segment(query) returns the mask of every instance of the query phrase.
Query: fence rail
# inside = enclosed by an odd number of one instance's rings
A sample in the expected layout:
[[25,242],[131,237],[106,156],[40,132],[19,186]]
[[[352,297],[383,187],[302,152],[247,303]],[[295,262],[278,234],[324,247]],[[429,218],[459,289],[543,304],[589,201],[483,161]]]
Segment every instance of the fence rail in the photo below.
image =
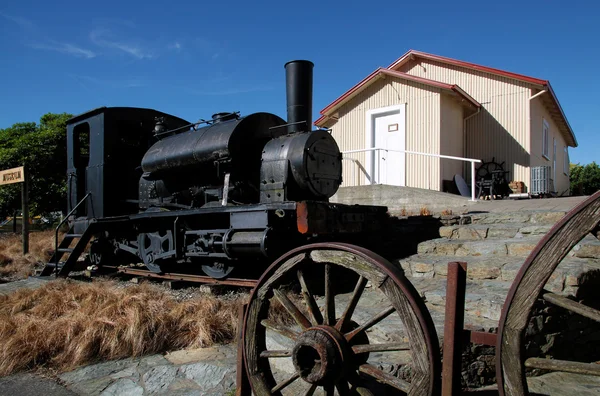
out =
[[[342,151],[343,159],[353,163],[351,174],[352,180],[357,181],[356,176],[358,172],[358,183],[360,186],[360,180],[364,177],[368,184],[376,184],[381,181],[381,174],[382,164],[385,164],[387,173],[387,161],[382,161],[381,153],[400,153],[445,159],[460,161],[470,163],[471,171],[471,200],[475,202],[475,189],[476,185],[475,172],[475,164],[483,162],[481,160],[468,158],[419,152],[406,150],[396,150],[380,148],[369,148],[365,149]],[[369,166],[365,160],[365,165],[357,158],[345,157],[349,154],[370,153],[376,154],[373,166]],[[377,176],[376,181],[374,175],[377,171]],[[366,169],[371,167],[371,172]]]

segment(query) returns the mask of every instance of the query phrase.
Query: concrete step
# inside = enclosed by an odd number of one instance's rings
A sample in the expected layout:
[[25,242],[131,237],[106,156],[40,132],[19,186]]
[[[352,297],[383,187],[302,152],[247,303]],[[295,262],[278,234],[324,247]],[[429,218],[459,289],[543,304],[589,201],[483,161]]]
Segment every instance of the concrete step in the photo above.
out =
[[[543,238],[538,235],[536,236],[524,236],[520,238],[475,240],[451,240],[444,238],[435,239],[423,242],[418,245],[417,253],[421,255],[466,256],[483,256],[487,257],[496,256],[508,256],[527,257],[537,244]],[[568,253],[571,257],[588,258],[600,259],[600,241],[591,235],[588,235]]]
[[[414,255],[404,259],[398,260],[397,264],[401,266],[405,273],[411,280],[441,278],[446,278],[448,263],[452,261],[462,261],[467,263],[467,279],[475,281],[495,280],[512,283],[526,259],[521,257],[505,256],[476,257],[472,256],[440,256]],[[574,296],[580,284],[585,283],[589,274],[600,272],[600,260],[596,259],[572,257],[567,256],[561,263],[555,271],[546,287],[550,291]]]
[[442,226],[439,231],[441,237],[453,240],[475,240],[494,239],[521,238],[527,236],[536,236],[545,235],[551,229],[553,225],[549,224],[513,223],[495,223],[493,224],[478,224],[462,225]]
[[469,217],[471,224],[503,224],[526,223],[541,225],[552,225],[559,221],[567,212],[565,211],[521,211],[517,212],[507,212],[499,213],[495,212],[475,213],[469,213],[463,216]]

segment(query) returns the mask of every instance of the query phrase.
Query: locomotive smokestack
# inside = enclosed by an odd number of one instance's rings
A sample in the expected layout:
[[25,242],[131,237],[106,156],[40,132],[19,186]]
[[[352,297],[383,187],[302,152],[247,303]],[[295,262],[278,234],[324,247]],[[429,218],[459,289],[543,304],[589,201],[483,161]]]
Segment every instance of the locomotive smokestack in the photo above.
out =
[[313,71],[314,63],[304,60],[296,60],[285,63],[286,75],[287,122],[289,124],[288,129],[288,133],[312,131],[312,97]]

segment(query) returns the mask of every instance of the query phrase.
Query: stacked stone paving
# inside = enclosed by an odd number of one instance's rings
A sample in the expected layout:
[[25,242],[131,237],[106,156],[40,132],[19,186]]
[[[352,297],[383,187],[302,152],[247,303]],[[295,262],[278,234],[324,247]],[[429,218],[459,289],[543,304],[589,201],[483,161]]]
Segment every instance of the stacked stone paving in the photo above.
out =
[[[429,308],[434,312],[444,309],[445,302],[447,267],[450,261],[462,261],[468,264],[465,324],[492,330],[500,317],[501,311],[509,289],[517,274],[529,254],[548,231],[565,215],[565,211],[524,211],[513,213],[478,213],[444,219],[452,224],[440,228],[440,238],[419,243],[417,254],[397,261],[407,276],[424,297]],[[600,270],[600,241],[589,234],[575,247],[561,263],[551,277],[545,288],[552,292],[575,297],[579,287],[587,274]],[[442,324],[436,323],[437,328],[443,328]],[[440,315],[433,315],[435,320]]]

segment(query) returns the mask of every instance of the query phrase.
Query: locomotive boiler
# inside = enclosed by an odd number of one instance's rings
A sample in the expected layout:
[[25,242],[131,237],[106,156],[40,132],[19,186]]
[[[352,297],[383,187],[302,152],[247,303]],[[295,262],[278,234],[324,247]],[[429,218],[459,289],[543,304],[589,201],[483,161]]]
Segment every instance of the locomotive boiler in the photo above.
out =
[[74,270],[86,244],[91,240],[89,259],[94,265],[142,263],[153,272],[193,272],[199,269],[213,278],[226,278],[236,267],[241,276],[260,273],[268,263],[290,249],[312,241],[325,240],[343,240],[351,235],[356,237],[378,228],[386,212],[386,207],[335,204],[328,202],[342,184],[342,155],[333,137],[325,130],[312,130],[313,63],[299,59],[285,64],[287,120],[266,111],[243,116],[236,112],[223,112],[195,123],[151,109],[129,108],[99,108],[72,118],[67,124],[69,229],[44,272],[65,275]]

